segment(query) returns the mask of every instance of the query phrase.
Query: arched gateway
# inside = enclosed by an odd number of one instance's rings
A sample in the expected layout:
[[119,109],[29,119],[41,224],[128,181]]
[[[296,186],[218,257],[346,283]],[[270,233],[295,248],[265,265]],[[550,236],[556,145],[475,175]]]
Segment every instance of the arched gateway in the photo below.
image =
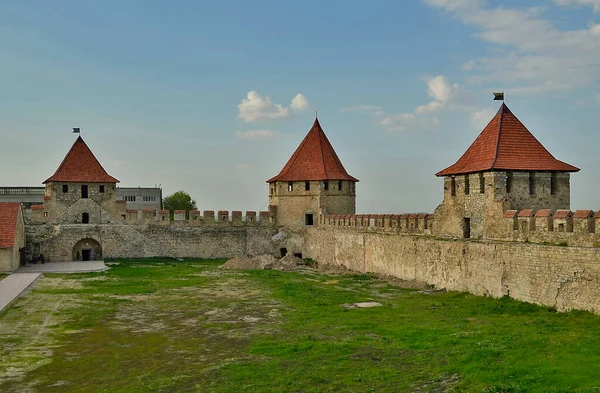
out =
[[73,248],[72,255],[72,261],[85,261],[102,260],[102,252],[100,244],[94,239],[87,238],[81,240],[77,242]]

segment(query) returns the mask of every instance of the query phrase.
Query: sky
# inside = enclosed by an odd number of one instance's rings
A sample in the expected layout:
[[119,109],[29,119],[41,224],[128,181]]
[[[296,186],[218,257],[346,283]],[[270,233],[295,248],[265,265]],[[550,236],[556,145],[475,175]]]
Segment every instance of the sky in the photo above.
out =
[[76,138],[71,127],[81,127],[81,135],[109,174],[120,180],[120,187],[162,187],[164,196],[183,189],[195,199],[200,210],[267,210],[268,201],[267,180],[279,172],[311,127],[317,110],[321,125],[349,174],[361,180],[357,185],[357,213],[432,212],[443,198],[443,181],[433,174],[456,162],[500,107],[491,94],[503,90],[509,108],[556,158],[582,169],[571,176],[571,209],[600,209],[598,176],[600,165],[600,0],[432,0],[236,1],[172,0],[37,1],[3,0],[0,4],[0,186],[38,186],[54,172]]

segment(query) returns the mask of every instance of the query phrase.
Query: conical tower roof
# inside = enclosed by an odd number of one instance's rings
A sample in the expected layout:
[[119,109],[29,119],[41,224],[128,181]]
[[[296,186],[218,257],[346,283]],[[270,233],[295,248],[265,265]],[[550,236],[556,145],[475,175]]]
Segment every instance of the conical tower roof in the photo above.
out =
[[534,171],[545,171],[576,172],[580,169],[554,158],[517,118],[504,103],[503,103],[494,117],[458,161],[453,165],[437,173],[436,176],[445,176],[495,170]]
[[107,173],[86,144],[80,135],[71,148],[54,174],[43,183],[52,182],[73,182],[96,183],[116,183],[120,181],[107,174]]
[[280,181],[285,181],[289,182],[296,181],[348,180],[358,182],[358,180],[348,174],[342,164],[316,118],[312,127],[292,156],[278,175],[266,181],[269,183]]

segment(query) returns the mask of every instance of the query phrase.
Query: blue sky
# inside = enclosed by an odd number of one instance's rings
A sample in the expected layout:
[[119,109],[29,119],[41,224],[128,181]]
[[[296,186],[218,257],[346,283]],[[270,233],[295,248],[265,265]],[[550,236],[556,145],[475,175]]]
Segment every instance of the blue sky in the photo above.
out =
[[572,209],[599,209],[598,155],[600,114],[600,0],[505,1],[459,0],[283,2],[279,1],[117,1],[87,2],[64,0],[59,2],[4,0],[0,4],[0,185],[38,185],[54,172],[75,138],[70,128],[81,127],[82,135],[108,172],[127,186],[162,186],[166,195],[180,189],[190,192],[201,210],[265,210],[269,199],[265,180],[278,173],[311,126],[318,109],[320,122],[349,173],[361,180],[357,187],[357,211],[366,213],[432,212],[442,198],[442,181],[433,174],[456,161],[495,113],[499,103],[492,101],[492,91],[506,91],[507,105],[555,157],[583,169],[572,176]]

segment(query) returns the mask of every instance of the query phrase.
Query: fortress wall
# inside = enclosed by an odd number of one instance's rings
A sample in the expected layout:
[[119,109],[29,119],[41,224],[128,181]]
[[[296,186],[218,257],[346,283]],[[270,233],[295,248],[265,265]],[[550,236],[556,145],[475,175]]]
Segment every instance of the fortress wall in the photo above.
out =
[[101,245],[103,258],[121,257],[126,258],[160,257],[226,258],[248,254],[258,255],[273,252],[273,246],[270,240],[275,230],[269,227],[213,226],[215,227],[204,227],[185,225],[136,225],[110,224],[100,225],[67,224],[63,225],[28,225],[26,230],[27,238],[27,253],[29,257],[41,253],[50,261],[71,261],[75,244],[82,239],[93,239]]
[[555,307],[560,310],[580,309],[600,313],[600,248],[566,247],[495,241],[474,241],[442,239],[400,233],[359,231],[349,228],[315,228],[303,230],[284,229],[287,235],[282,243],[291,252],[302,252],[304,257],[312,258],[320,263],[342,266],[358,272],[370,272],[397,277],[401,279],[422,281],[449,290],[465,291],[478,295],[486,295],[496,297],[507,295],[519,300]]

